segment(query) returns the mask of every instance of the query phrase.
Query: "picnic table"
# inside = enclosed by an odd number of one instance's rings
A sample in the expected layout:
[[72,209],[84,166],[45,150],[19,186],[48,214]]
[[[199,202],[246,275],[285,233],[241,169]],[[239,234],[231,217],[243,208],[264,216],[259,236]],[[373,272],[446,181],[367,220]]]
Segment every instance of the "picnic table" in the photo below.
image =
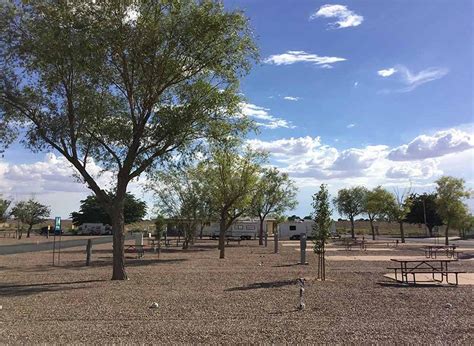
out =
[[365,239],[360,240],[356,239],[348,238],[344,238],[340,239],[346,250],[351,251],[353,246],[357,246],[361,249],[359,250],[367,250]]
[[458,253],[457,254],[456,249],[457,245],[453,244],[451,245],[428,245],[424,246],[425,256],[428,258],[437,258],[437,255],[438,251],[445,252],[446,256],[449,258],[456,258]]
[[[400,271],[402,283],[409,284],[408,276],[411,275],[413,279],[413,284],[416,285],[416,274],[431,274],[432,280],[441,283],[445,281],[449,284],[458,285],[458,274],[464,272],[456,270],[449,270],[448,265],[453,262],[457,262],[457,259],[436,259],[432,258],[416,259],[401,259],[393,258],[391,261],[399,264],[399,267],[395,267],[387,268],[395,271],[395,280],[398,281],[398,271]],[[455,283],[449,282],[449,274],[453,274],[455,277]],[[438,279],[437,274],[441,277]]]

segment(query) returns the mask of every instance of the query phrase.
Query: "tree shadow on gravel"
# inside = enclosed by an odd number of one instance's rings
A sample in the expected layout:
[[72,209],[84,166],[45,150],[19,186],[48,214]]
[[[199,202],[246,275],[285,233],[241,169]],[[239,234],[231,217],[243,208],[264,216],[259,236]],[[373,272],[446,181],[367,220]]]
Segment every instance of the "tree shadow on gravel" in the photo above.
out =
[[275,265],[271,267],[278,268],[287,267],[300,266],[300,264],[298,263],[292,263],[290,264]]
[[255,283],[245,286],[229,288],[224,290],[225,291],[242,291],[256,289],[260,289],[277,288],[286,286],[295,285],[298,281],[294,279],[290,280],[286,280],[270,282],[265,282]]
[[69,285],[84,284],[100,282],[108,281],[110,280],[83,280],[81,281],[62,282],[46,283],[31,284],[19,285],[0,285],[0,297],[7,297],[24,296],[48,292],[62,291],[86,288],[83,286],[71,286]]
[[[165,265],[167,264],[178,263],[183,262],[188,260],[180,258],[174,259],[138,259],[131,257],[126,257],[126,267],[136,267],[152,265],[161,264]],[[85,265],[85,261],[71,261],[66,264],[63,268],[70,269],[82,269],[102,267],[112,267],[112,260],[110,257],[109,260],[99,260],[101,261],[93,260],[92,259],[91,264],[89,267]]]

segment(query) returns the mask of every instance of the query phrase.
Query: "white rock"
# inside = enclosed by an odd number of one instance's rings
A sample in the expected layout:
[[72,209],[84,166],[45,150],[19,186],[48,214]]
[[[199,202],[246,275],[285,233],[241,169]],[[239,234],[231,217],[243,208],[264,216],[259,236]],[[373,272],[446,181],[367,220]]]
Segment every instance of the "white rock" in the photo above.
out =
[[445,308],[451,308],[452,306],[452,304],[451,303],[447,303],[446,305],[445,303]]
[[154,302],[153,302],[150,307],[150,308],[154,309],[158,308],[158,303]]

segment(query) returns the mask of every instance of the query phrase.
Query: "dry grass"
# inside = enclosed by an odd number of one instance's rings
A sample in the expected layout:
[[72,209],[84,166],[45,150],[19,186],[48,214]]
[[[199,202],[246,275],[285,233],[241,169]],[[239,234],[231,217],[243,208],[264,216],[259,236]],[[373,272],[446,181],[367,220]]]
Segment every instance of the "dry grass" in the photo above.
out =
[[[0,306],[0,343],[199,343],[283,343],[367,343],[371,342],[438,343],[474,343],[473,320],[473,286],[445,287],[403,287],[390,285],[384,276],[390,263],[383,261],[330,261],[333,255],[342,256],[346,251],[328,252],[327,282],[315,281],[315,255],[308,253],[309,266],[298,266],[299,253],[291,246],[281,247],[281,254],[273,254],[271,242],[268,248],[258,247],[255,242],[243,242],[241,246],[232,244],[226,249],[227,259],[219,260],[214,241],[202,241],[190,252],[174,247],[164,251],[160,259],[150,252],[140,261],[129,255],[127,261],[130,280],[125,282],[110,282],[111,244],[94,246],[93,267],[84,267],[84,248],[63,251],[61,268],[42,264],[50,261],[50,252],[0,256]],[[298,287],[294,281],[301,276],[307,278],[305,311],[297,311]],[[389,250],[385,254],[389,256],[411,256],[421,254],[417,247],[405,247],[400,250]],[[474,261],[460,261],[455,267],[474,272]],[[158,310],[148,308],[153,301],[159,304]],[[360,251],[353,250],[346,255],[354,255]],[[385,251],[379,250],[377,254],[383,255]],[[445,307],[447,303],[453,304],[451,308]]]

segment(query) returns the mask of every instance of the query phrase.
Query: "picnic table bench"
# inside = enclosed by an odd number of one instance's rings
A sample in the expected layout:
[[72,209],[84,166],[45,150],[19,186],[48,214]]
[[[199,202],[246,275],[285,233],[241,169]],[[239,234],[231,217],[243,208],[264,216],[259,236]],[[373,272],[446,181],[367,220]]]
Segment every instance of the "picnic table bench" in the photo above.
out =
[[357,246],[361,249],[359,250],[367,250],[365,239],[360,240],[356,239],[348,238],[343,238],[342,240],[341,238],[342,244],[343,246],[344,244],[345,250],[351,251],[353,246]]
[[[435,259],[431,258],[427,259],[394,259],[390,261],[400,264],[398,266],[386,268],[395,271],[395,280],[398,281],[398,273],[400,270],[401,279],[400,281],[405,284],[409,284],[409,276],[411,276],[413,280],[413,285],[416,285],[416,274],[431,274],[432,281],[443,283],[445,280],[447,284],[454,285],[458,285],[458,273],[465,273],[464,271],[454,270],[448,270],[448,264],[457,261],[457,259]],[[455,278],[455,282],[453,283],[449,281],[449,274],[453,274]],[[437,274],[441,277],[438,279]]]
[[240,245],[241,239],[242,241],[241,237],[225,237],[226,243],[228,246],[230,241],[234,241],[238,242],[238,245]]
[[436,260],[438,252],[442,252],[446,254],[446,257],[451,258],[457,258],[459,252],[456,252],[457,245],[453,244],[451,245],[427,245],[423,247],[424,249],[426,259],[427,258],[435,258]]

